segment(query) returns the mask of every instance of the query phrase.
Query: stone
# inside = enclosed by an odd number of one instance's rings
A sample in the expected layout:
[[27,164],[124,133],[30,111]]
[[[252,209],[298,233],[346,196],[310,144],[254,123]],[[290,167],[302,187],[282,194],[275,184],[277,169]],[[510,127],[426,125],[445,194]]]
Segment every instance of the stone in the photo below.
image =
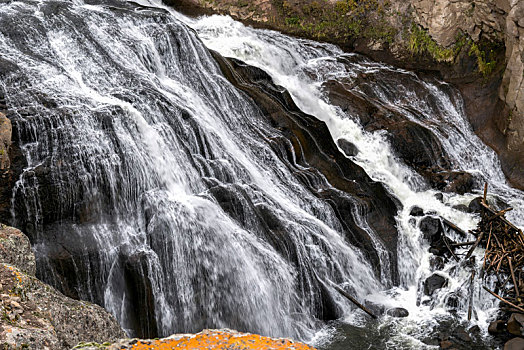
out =
[[357,147],[352,143],[344,139],[338,139],[337,144],[346,156],[351,157],[349,156],[354,156],[358,155],[359,151]]
[[453,337],[462,342],[464,342],[468,343],[472,341],[471,337],[466,330],[462,327],[457,327],[453,332]]
[[432,296],[436,290],[440,289],[446,286],[448,282],[447,278],[435,273],[430,276],[424,281],[424,294],[430,296]]
[[440,342],[440,348],[443,349],[450,349],[454,344],[450,341],[448,340],[444,340]]
[[524,350],[524,339],[522,338],[514,338],[505,343],[504,348],[504,350]]
[[385,313],[386,309],[385,305],[373,301],[367,300],[366,301],[365,299],[364,304],[373,314],[378,315],[382,315]]
[[523,330],[522,328],[524,324],[524,314],[516,313],[512,313],[507,323],[507,328],[508,332],[512,334],[517,336],[521,336],[524,335],[522,331]]
[[442,232],[442,227],[440,219],[428,216],[425,216],[418,225],[422,233],[423,238],[431,243],[437,242],[441,238]]
[[402,318],[410,316],[409,315],[409,313],[407,309],[399,307],[397,307],[395,308],[387,309],[386,314],[392,317]]
[[423,216],[424,214],[424,213],[423,209],[417,206],[413,206],[410,212],[411,217],[412,216]]
[[463,211],[461,212],[469,213],[470,211],[469,207],[463,204],[457,204],[459,205],[454,205],[452,208],[456,210]]
[[468,206],[470,212],[475,213],[480,213],[483,207],[481,203],[482,203],[483,198],[481,197],[477,197],[470,202]]
[[495,320],[490,323],[488,329],[488,333],[495,335],[502,333],[505,331],[506,325],[505,321],[501,320]]
[[432,256],[430,259],[430,269],[433,271],[437,270],[441,270],[443,269],[445,265],[445,261],[442,257],[438,256]]
[[435,196],[436,199],[442,202],[443,200],[443,194],[441,193],[436,193]]

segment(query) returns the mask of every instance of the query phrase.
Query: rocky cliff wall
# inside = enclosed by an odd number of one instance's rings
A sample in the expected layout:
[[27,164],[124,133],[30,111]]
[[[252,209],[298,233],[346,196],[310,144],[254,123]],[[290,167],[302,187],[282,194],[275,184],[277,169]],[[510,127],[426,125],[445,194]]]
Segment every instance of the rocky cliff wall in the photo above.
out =
[[70,299],[46,284],[35,278],[35,258],[28,239],[21,231],[0,224],[0,348],[7,350],[16,349],[53,350],[70,349],[81,341],[93,341],[100,342],[117,340],[126,336],[114,318],[101,307],[85,302]]
[[248,2],[244,0],[164,0],[168,4],[189,15],[217,13],[230,15],[234,18],[257,27],[276,29],[288,34],[334,43],[348,51],[359,52],[377,60],[422,73],[436,74],[442,79],[456,85],[462,92],[469,120],[476,133],[499,154],[504,172],[515,187],[524,188],[524,38],[524,0],[444,0],[440,1],[420,0],[339,0],[257,0]]

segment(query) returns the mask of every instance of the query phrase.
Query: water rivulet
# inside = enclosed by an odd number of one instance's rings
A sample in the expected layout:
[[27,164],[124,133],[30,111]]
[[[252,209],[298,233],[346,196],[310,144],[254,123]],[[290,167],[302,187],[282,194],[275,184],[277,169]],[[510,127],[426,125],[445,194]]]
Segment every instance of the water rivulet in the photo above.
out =
[[[362,317],[330,284],[336,283],[361,300],[384,300],[409,309],[412,317],[402,323],[407,327],[445,306],[447,296],[461,287],[460,268],[444,270],[452,282],[442,295],[419,307],[415,305],[418,281],[429,273],[428,243],[422,240],[416,223],[410,222],[409,211],[413,204],[472,229],[476,217],[451,208],[455,204],[466,203],[475,196],[446,193],[443,204],[433,196],[436,190],[468,192],[488,178],[504,202],[522,203],[522,194],[506,186],[495,156],[475,137],[464,120],[460,97],[450,86],[346,54],[333,47],[248,28],[221,16],[192,21],[159,5],[148,6],[114,1],[97,2],[22,1],[0,3],[0,20],[10,25],[0,27],[0,91],[13,125],[18,174],[1,217],[28,233],[36,249],[39,276],[71,296],[97,302],[112,312],[130,333],[144,337],[224,327],[264,334],[310,340],[329,320]],[[492,306],[488,296],[477,297],[478,319],[483,325],[482,309]],[[513,219],[522,225],[522,211],[514,210]],[[433,142],[419,153],[411,154],[423,142]]]

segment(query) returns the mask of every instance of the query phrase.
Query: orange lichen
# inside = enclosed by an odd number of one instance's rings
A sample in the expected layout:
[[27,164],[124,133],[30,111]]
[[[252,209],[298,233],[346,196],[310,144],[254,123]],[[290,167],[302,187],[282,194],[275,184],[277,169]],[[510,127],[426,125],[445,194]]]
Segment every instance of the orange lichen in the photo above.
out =
[[315,350],[313,347],[287,339],[275,339],[253,334],[241,333],[218,330],[211,330],[191,335],[189,334],[171,338],[156,340],[140,340],[129,347],[129,350],[166,350],[179,349],[212,350],[247,350],[254,349],[277,350]]
[[13,274],[20,284],[21,282],[22,284],[22,277],[21,273],[17,271],[14,267],[10,266],[6,266]]

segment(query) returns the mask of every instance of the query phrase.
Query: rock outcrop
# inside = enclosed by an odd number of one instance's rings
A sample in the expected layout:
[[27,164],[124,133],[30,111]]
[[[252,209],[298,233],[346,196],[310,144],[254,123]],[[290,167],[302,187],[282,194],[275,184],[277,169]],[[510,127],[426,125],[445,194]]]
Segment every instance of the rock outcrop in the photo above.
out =
[[0,229],[0,312],[1,316],[0,325],[0,349],[23,349],[48,350],[70,349],[81,341],[113,341],[126,336],[116,321],[109,313],[99,306],[84,302],[70,299],[35,277],[35,258],[28,239],[23,233],[16,229],[2,225]]
[[374,59],[412,70],[435,73],[441,78],[456,85],[462,93],[469,121],[478,135],[499,154],[504,172],[512,184],[519,189],[524,187],[524,2],[516,0],[457,0],[431,1],[427,0],[391,1],[372,0],[354,1],[312,0],[257,0],[248,3],[242,0],[186,0],[178,1],[166,0],[168,4],[189,15],[217,13],[230,15],[236,19],[258,27],[275,29],[293,35],[334,43],[346,50],[365,54]]
[[239,350],[262,349],[285,350],[315,350],[313,347],[287,339],[277,339],[265,337],[258,335],[238,332],[233,330],[224,329],[222,330],[205,330],[196,334],[176,334],[170,337],[163,339],[148,340],[132,339],[123,340],[113,344],[80,343],[74,350],[121,350],[172,349],[178,348],[193,349],[210,349]]

